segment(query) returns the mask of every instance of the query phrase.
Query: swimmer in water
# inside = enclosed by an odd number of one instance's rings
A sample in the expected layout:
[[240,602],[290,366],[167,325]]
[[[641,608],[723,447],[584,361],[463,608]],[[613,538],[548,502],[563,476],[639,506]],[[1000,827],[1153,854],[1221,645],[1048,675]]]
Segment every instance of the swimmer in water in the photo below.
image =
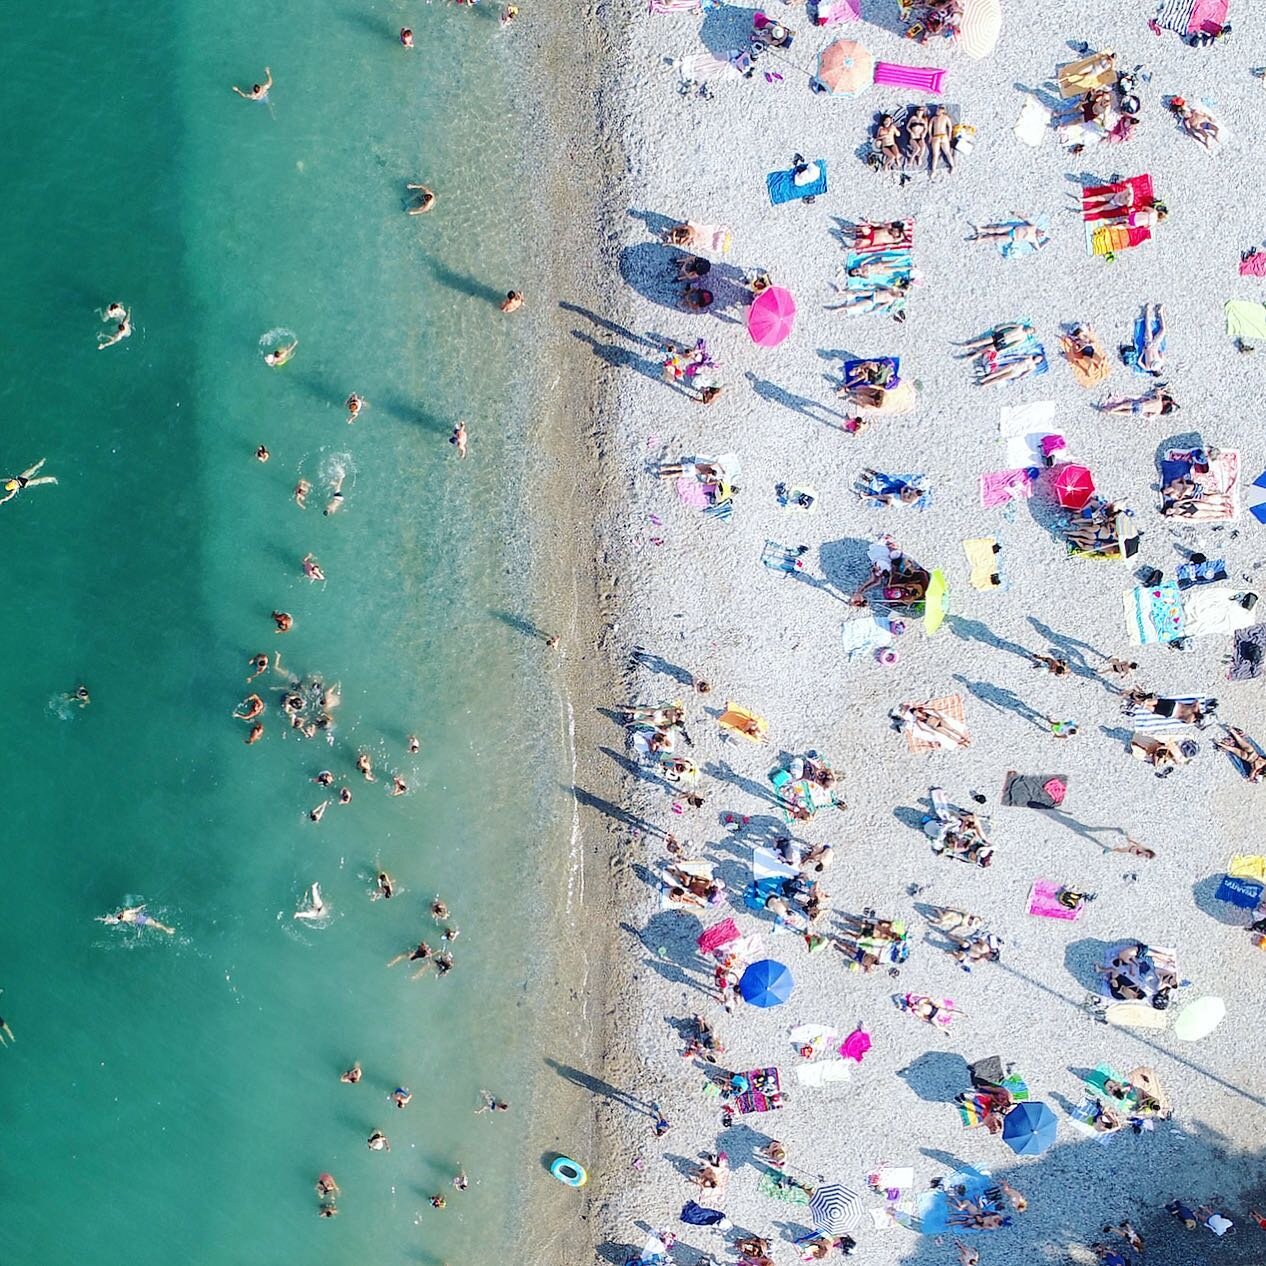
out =
[[255,456],[258,461],[265,464],[270,458],[271,454],[267,447],[261,444],[257,448],[255,452]]
[[338,796],[339,805],[346,805],[350,803],[352,799],[352,793],[348,787],[345,786],[339,789]]
[[451,434],[449,442],[456,447],[459,458],[465,459],[467,455],[468,436],[465,421],[459,421]]
[[260,740],[264,733],[264,727],[261,722],[254,723],[245,740],[245,745],[252,745]]
[[355,1062],[352,1067],[343,1072],[340,1076],[340,1082],[346,1084],[357,1084],[362,1078],[363,1072],[358,1062]]
[[403,961],[421,961],[425,962],[431,958],[433,951],[425,942],[419,942],[417,946],[411,951],[397,955],[386,964],[389,968]]
[[127,310],[121,303],[115,302],[111,302],[105,309],[99,312],[102,322],[118,321],[127,315]]
[[318,1216],[322,1218],[332,1218],[338,1215],[338,1211],[337,1206],[332,1203],[320,1204],[318,1211]]
[[441,1194],[437,1194],[430,1197],[430,1202],[433,1208],[439,1210],[443,1210],[446,1206],[446,1198]]
[[3,490],[4,494],[0,499],[0,505],[10,501],[26,488],[49,484],[57,484],[57,478],[50,476],[40,476],[36,477],[47,459],[40,459],[40,461],[17,476],[10,477],[3,479]]
[[332,772],[328,770],[321,770],[313,779],[314,782],[322,786],[329,787],[334,781],[334,776]]
[[260,653],[252,657],[249,662],[255,671],[251,676],[246,679],[248,685],[267,670],[269,662],[268,654]]
[[317,1178],[315,1188],[319,1197],[338,1196],[341,1192],[336,1181],[330,1173],[322,1173]]
[[433,918],[438,922],[444,922],[450,917],[449,910],[447,906],[438,895],[434,899],[430,908],[430,912]]
[[438,975],[443,976],[452,970],[454,964],[452,954],[446,951],[436,957],[435,962]]
[[331,802],[328,798],[312,809],[309,813],[309,819],[315,823],[320,822]]
[[364,408],[367,402],[356,393],[352,393],[346,398],[345,405],[348,411],[347,424],[353,424]]
[[140,928],[152,928],[170,935],[174,933],[174,929],[159,922],[148,915],[143,905],[123,909],[114,914],[103,916],[97,916],[96,921],[111,925],[130,925]]
[[82,708],[87,706],[91,702],[90,693],[85,685],[80,684],[69,694],[63,696],[65,703],[77,703]]
[[417,754],[420,750],[420,743],[416,736],[411,734],[407,737],[406,744],[406,749],[409,754]]
[[293,918],[299,920],[317,920],[324,917],[328,911],[320,893],[319,884],[314,882],[310,889],[309,904],[294,912]]
[[481,1092],[482,1106],[474,1111],[476,1115],[488,1112],[509,1111],[509,1104],[496,1098],[485,1090]]
[[427,213],[433,209],[436,199],[435,193],[424,185],[411,183],[406,185],[406,190],[418,192],[418,201],[417,205],[408,209],[407,214],[413,216]]
[[289,631],[293,628],[294,621],[291,614],[279,611],[273,611],[271,617],[276,625],[276,633],[285,633]]
[[454,925],[449,925],[444,928],[442,934],[443,939],[448,942],[454,941],[460,934],[460,929]]
[[376,778],[373,773],[372,760],[369,754],[363,751],[358,754],[355,764],[356,769],[361,772],[367,782],[375,782]]
[[298,340],[294,339],[291,343],[278,347],[264,356],[264,362],[271,367],[279,367],[285,364],[293,357],[298,345]]
[[266,79],[263,84],[254,84],[249,91],[245,91],[236,85],[232,85],[232,90],[242,98],[255,101],[263,101],[267,99],[268,92],[273,85],[273,80],[270,68],[265,67]]
[[306,509],[306,500],[307,496],[311,490],[311,484],[305,479],[301,478],[297,483],[292,494],[296,504],[302,509]]
[[390,1143],[386,1136],[379,1129],[372,1132],[367,1141],[367,1145],[370,1150],[381,1151],[390,1151]]
[[518,17],[519,11],[518,6],[514,4],[508,4],[503,9],[500,15],[499,22],[502,27],[506,27]]
[[313,553],[308,553],[302,561],[303,572],[310,582],[324,582],[326,578]]
[[393,1102],[398,1109],[404,1109],[412,1099],[412,1093],[407,1088],[397,1087],[392,1093],[390,1097]]
[[407,793],[408,789],[407,783],[398,775],[392,775],[392,790],[388,793],[392,796],[399,796]]
[[501,312],[508,314],[516,311],[523,306],[524,298],[521,292],[510,290],[507,295],[500,305]]
[[469,1185],[469,1181],[463,1167],[459,1165],[458,1173],[452,1178],[452,1184],[455,1189],[461,1191],[465,1191]]
[[16,1040],[11,1029],[6,1021],[0,1016],[0,1047],[7,1044],[5,1039],[7,1038],[8,1043],[15,1043]]
[[394,894],[394,882],[387,872],[381,870],[376,877],[376,890],[371,899],[390,899]]
[[130,314],[125,311],[111,334],[98,334],[98,350],[112,346],[129,337],[133,331]]
[[264,711],[265,706],[263,700],[256,694],[250,694],[234,711],[232,715],[236,719],[247,721],[252,721]]
[[401,28],[399,38],[403,47],[411,49],[414,47],[414,38],[412,29],[408,28]]
[[344,497],[342,487],[346,476],[341,472],[332,483],[330,498],[323,511],[324,516],[328,517],[338,512],[343,507]]

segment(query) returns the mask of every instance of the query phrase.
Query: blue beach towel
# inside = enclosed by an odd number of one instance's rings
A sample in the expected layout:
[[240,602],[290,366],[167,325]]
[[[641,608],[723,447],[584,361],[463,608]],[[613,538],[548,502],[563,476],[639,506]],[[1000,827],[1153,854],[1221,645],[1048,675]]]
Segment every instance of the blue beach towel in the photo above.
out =
[[[1144,313],[1140,313],[1134,322],[1133,346],[1120,348],[1122,362],[1137,374],[1154,378],[1158,376],[1155,372],[1145,368],[1139,363],[1145,341],[1146,327]],[[1166,352],[1167,336],[1161,340],[1161,353]]]
[[773,171],[767,175],[766,182],[770,200],[773,205],[780,205],[793,201],[817,196],[826,192],[828,187],[826,160],[813,160],[819,168],[819,179],[809,184],[796,185],[794,181],[795,169]]
[[[1005,365],[1029,355],[1038,355],[1041,359],[1032,376],[1042,375],[1048,372],[1049,366],[1044,347],[1034,335],[1028,335],[1022,342],[1001,353],[996,353],[989,361],[989,368]],[[1032,324],[1027,317],[1022,319],[1023,324]]]
[[[1021,241],[1009,240],[1001,243],[1000,252],[1004,258],[1013,258],[1027,255],[1036,254],[1039,247],[1028,241]],[[1049,242],[1049,218],[1044,215],[1032,221],[1042,234],[1046,235],[1046,242]]]
[[[959,1198],[975,1203],[981,1208],[990,1209],[992,1204],[987,1195],[995,1185],[988,1172],[968,1168],[946,1177],[941,1188],[923,1193],[918,1200],[918,1232],[924,1235],[950,1233],[960,1235],[980,1233],[979,1228],[950,1226],[949,1217],[955,1211],[948,1200],[951,1191]],[[957,1193],[961,1186],[962,1194]]]

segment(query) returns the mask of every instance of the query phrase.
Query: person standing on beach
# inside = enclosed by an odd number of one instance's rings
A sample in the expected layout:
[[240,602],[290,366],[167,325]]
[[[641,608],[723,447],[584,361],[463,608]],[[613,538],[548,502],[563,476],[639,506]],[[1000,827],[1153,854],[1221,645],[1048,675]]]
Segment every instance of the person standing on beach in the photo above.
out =
[[245,91],[236,85],[232,85],[232,90],[242,98],[254,101],[267,101],[268,92],[273,85],[273,80],[270,68],[266,66],[265,70],[266,78],[263,84],[255,83],[249,91]]
[[1032,663],[1034,667],[1044,667],[1051,675],[1061,676],[1069,674],[1069,665],[1067,661],[1053,656],[1037,654],[1032,654]]
[[656,1139],[666,1136],[672,1126],[657,1103],[652,1103],[650,1107],[654,1119],[653,1134]]
[[467,445],[468,441],[466,425],[464,421],[459,421],[453,431],[449,442],[457,448],[459,458],[464,459],[467,455]]

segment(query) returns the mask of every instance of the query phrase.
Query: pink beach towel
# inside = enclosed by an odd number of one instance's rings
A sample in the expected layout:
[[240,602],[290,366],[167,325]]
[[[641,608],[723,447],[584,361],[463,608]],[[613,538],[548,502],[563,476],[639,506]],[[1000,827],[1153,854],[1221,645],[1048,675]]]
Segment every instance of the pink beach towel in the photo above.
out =
[[1007,504],[1013,500],[1027,499],[1032,496],[1033,482],[1026,469],[982,473],[980,482],[982,504],[987,508],[996,508]]
[[1239,267],[1239,276],[1266,277],[1266,253],[1257,252],[1241,260]]
[[870,1050],[872,1043],[869,1035],[863,1028],[858,1028],[847,1036],[839,1049],[841,1056],[847,1059],[852,1059],[860,1064],[865,1054]]
[[1080,907],[1073,909],[1062,904],[1058,898],[1062,886],[1049,881],[1039,880],[1033,883],[1030,893],[1027,910],[1029,914],[1039,917],[1071,921],[1076,920],[1080,913]]
[[1204,33],[1215,35],[1225,26],[1229,8],[1229,0],[1196,0],[1187,27],[1187,34],[1199,34]]
[[740,932],[733,918],[728,918],[705,930],[697,939],[697,944],[700,952],[706,955],[710,955],[723,946],[740,938]]
[[701,0],[649,0],[649,12],[653,15],[666,14],[699,13],[702,7]]
[[838,0],[830,5],[819,4],[817,26],[827,26],[852,22],[860,20],[860,0]]
[[874,83],[878,85],[902,87],[918,91],[940,94],[946,72],[943,68],[915,67],[902,64],[877,61],[874,68]]
[[706,509],[710,503],[706,486],[693,474],[686,474],[678,477],[676,486],[679,498],[685,505],[698,509]]

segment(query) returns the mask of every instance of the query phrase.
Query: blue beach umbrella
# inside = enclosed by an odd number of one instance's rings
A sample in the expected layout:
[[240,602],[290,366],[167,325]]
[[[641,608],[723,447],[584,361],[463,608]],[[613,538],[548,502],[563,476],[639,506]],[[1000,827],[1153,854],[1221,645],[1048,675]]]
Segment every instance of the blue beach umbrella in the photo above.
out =
[[1055,1141],[1057,1129],[1057,1118],[1050,1108],[1041,1102],[1027,1101],[1018,1104],[1007,1113],[1004,1119],[1003,1139],[1018,1155],[1038,1155],[1047,1150]]
[[1246,489],[1245,503],[1248,510],[1259,523],[1266,523],[1266,472],[1264,472]]
[[793,977],[786,966],[774,960],[766,959],[753,963],[746,968],[739,982],[739,992],[745,1001],[755,1006],[766,1008],[784,1003],[790,997],[794,984]]

